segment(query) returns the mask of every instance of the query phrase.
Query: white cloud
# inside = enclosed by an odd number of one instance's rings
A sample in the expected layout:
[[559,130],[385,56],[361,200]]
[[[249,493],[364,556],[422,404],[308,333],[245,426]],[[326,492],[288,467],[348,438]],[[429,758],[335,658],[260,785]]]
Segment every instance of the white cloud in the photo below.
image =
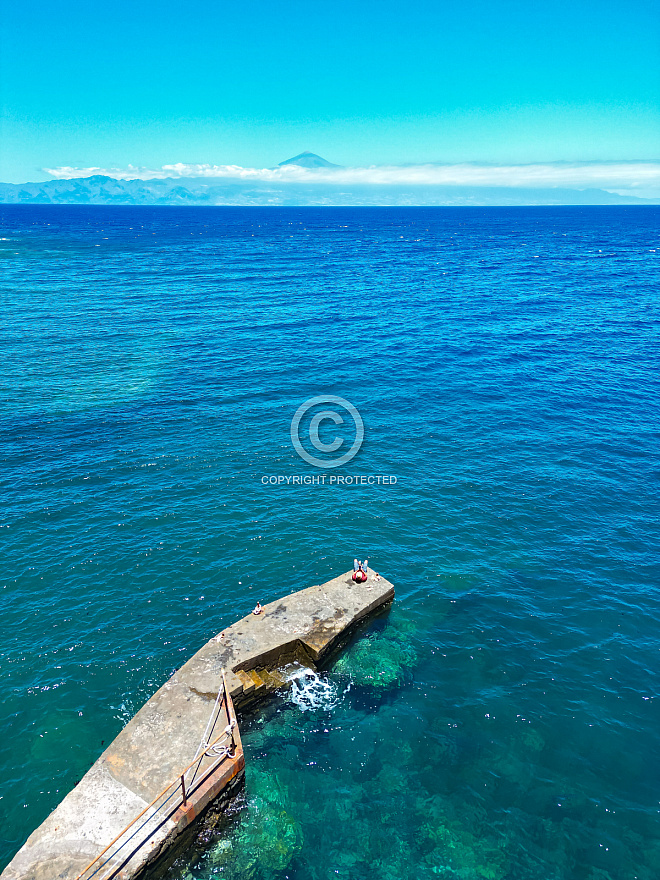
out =
[[201,178],[275,184],[319,184],[401,186],[432,186],[445,185],[491,187],[555,187],[577,189],[597,188],[628,195],[647,197],[660,196],[660,162],[614,162],[572,163],[566,162],[519,165],[493,165],[468,163],[449,165],[437,164],[307,169],[292,164],[273,168],[253,168],[234,165],[220,165],[176,163],[152,169],[130,165],[126,168],[83,168],[61,167],[44,170],[56,179],[71,179],[102,175],[117,179],[136,179]]

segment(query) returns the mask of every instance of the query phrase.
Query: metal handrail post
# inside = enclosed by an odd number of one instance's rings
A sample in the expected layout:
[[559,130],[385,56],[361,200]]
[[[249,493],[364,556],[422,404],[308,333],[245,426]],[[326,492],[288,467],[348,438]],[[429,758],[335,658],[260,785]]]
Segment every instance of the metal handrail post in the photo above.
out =
[[[223,667],[222,673],[224,696],[228,725],[229,723],[231,730],[231,739],[232,753],[235,752],[236,746],[234,734],[235,720],[233,717],[233,711],[230,714],[230,700],[228,692],[225,671]],[[233,709],[233,704],[231,704],[232,708]]]

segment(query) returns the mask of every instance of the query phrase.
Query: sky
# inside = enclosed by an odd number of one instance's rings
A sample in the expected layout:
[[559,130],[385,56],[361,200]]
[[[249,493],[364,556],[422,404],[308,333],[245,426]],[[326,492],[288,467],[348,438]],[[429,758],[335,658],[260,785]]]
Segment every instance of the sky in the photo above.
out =
[[644,0],[547,2],[502,0],[337,2],[313,3],[308,0],[174,3],[167,0],[76,2],[69,0],[5,0],[0,22],[0,181],[11,182],[48,180],[61,168],[74,169],[157,169],[178,164],[263,169],[308,149],[338,164],[353,167],[475,163],[502,167],[559,163],[660,162],[660,4]]

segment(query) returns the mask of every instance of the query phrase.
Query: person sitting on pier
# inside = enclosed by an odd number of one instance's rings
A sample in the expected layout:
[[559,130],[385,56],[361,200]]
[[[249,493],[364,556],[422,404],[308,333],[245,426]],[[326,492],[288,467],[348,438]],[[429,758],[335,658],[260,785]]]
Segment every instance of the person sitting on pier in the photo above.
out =
[[363,563],[355,558],[354,563],[354,569],[352,577],[352,580],[358,583],[362,583],[367,580],[368,560]]
[[259,601],[256,605],[252,612],[254,615],[258,615],[262,613],[263,609]]

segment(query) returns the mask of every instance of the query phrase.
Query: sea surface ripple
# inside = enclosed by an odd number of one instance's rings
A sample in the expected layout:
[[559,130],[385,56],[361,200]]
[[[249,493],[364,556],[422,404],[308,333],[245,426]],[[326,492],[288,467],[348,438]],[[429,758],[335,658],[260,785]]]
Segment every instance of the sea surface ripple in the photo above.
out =
[[[398,597],[389,619],[377,621],[315,685],[334,699],[305,711],[289,701],[266,707],[246,724],[247,784],[244,805],[224,831],[173,870],[172,877],[288,879],[655,880],[660,876],[660,524],[660,299],[657,285],[659,208],[245,209],[3,206],[0,213],[0,359],[0,524],[3,732],[0,742],[0,868],[7,862],[151,694],[206,640],[254,606],[346,571],[357,554],[395,583]],[[289,436],[291,417],[304,400],[322,394],[341,395],[357,407],[365,423],[364,447],[339,475],[395,474],[395,485],[263,485],[263,476],[319,474],[296,455]]]

